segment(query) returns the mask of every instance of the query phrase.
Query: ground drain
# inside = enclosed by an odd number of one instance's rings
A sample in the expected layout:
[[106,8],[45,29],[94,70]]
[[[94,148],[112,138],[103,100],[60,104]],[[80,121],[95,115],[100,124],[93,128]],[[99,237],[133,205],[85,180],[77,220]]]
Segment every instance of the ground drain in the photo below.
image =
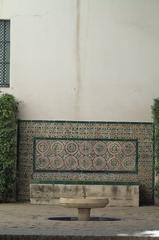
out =
[[[49,217],[48,220],[63,221],[76,221],[79,219],[76,217],[58,216],[56,217]],[[122,220],[118,218],[104,217],[90,217],[90,220],[88,221],[120,221]]]

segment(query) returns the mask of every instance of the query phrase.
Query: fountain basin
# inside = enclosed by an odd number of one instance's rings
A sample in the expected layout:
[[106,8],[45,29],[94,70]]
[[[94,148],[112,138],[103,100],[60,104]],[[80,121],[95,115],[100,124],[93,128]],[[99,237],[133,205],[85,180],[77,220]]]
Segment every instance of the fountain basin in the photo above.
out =
[[60,205],[65,207],[72,208],[101,208],[105,207],[108,203],[109,202],[108,199],[104,198],[101,198],[88,197],[84,198],[60,198]]
[[85,198],[60,198],[60,206],[66,207],[69,208],[77,208],[78,210],[78,219],[82,221],[88,221],[90,218],[90,214],[91,208],[102,208],[106,207],[106,206],[109,202],[109,200],[105,198],[96,198],[87,197]]

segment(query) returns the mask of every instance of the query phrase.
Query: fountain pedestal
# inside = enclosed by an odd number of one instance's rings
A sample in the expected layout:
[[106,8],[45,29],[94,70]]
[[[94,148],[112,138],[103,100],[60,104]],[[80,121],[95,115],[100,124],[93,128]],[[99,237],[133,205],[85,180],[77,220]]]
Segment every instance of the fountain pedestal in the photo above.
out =
[[90,220],[90,216],[91,208],[78,208],[78,220],[83,221],[89,221]]
[[78,210],[78,220],[83,221],[88,221],[90,218],[90,214],[91,208],[101,208],[105,207],[108,203],[109,202],[108,199],[104,198],[95,198],[88,197],[84,198],[60,198],[60,205],[64,207],[73,208],[77,208]]

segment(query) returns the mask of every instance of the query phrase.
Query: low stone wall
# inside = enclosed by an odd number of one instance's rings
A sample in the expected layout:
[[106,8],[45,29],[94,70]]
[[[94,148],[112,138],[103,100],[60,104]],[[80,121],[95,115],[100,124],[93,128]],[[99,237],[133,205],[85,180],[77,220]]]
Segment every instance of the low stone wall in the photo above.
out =
[[42,183],[59,182],[63,184],[75,182],[78,184],[87,184],[92,183],[96,185],[122,185],[130,185],[135,184],[140,186],[139,190],[140,204],[153,204],[154,197],[153,152],[153,123],[125,122],[86,122],[64,121],[19,121],[18,159],[17,170],[18,170],[17,183],[17,198],[22,201],[30,199],[30,184],[34,181]]
[[31,184],[30,187],[30,200],[32,204],[58,204],[59,202],[59,198],[62,197],[79,197],[79,198],[85,195],[88,197],[105,197],[109,199],[109,203],[108,206],[116,206],[120,207],[127,206],[132,206],[136,207],[139,206],[139,186],[137,185],[129,185],[131,186],[123,185],[81,185],[73,184],[75,185],[67,184]]

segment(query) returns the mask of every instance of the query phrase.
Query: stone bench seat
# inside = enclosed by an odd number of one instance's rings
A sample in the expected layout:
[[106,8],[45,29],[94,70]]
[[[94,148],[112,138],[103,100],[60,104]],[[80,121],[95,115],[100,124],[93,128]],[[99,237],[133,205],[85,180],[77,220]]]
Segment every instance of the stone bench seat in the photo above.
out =
[[55,205],[59,203],[59,198],[62,197],[82,197],[83,195],[83,187],[84,185],[85,192],[87,197],[105,197],[109,199],[109,203],[108,206],[114,206],[123,207],[132,206],[136,207],[139,206],[139,187],[138,183],[129,185],[123,184],[112,185],[110,184],[87,184],[55,183],[33,183],[31,184],[30,185],[30,202],[33,204],[51,204]]

